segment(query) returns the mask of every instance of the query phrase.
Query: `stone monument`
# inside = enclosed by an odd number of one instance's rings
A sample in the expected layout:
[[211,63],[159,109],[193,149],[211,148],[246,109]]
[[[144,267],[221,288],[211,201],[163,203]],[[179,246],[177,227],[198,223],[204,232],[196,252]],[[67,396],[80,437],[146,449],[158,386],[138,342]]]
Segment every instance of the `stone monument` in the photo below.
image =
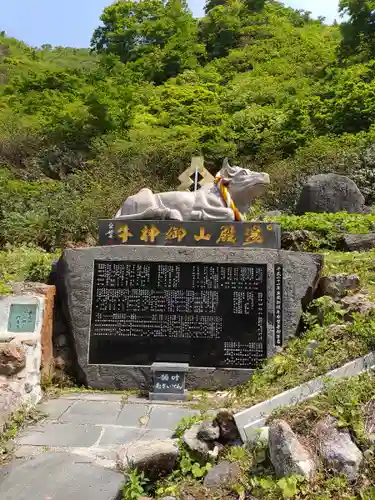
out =
[[153,193],[149,190],[143,190],[127,199],[114,219],[101,221],[99,247],[65,250],[57,268],[58,292],[64,304],[83,382],[94,388],[150,388],[154,363],[177,363],[190,365],[185,377],[186,388],[217,389],[235,385],[247,381],[256,367],[297,331],[303,304],[312,298],[322,267],[321,255],[280,251],[280,228],[278,224],[247,222],[244,217],[254,197],[259,195],[270,182],[268,175],[229,165],[226,160],[213,183],[205,185],[195,192]]

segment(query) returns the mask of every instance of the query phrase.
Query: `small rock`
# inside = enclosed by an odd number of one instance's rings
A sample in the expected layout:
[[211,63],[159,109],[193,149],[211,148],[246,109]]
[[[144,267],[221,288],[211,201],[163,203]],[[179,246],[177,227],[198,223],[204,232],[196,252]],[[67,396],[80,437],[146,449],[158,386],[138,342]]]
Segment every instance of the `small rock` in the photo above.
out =
[[214,449],[214,444],[211,442],[202,440],[197,437],[201,427],[201,423],[197,423],[190,428],[185,431],[182,437],[182,440],[186,445],[191,450],[199,455],[204,458],[211,456]]
[[24,385],[24,389],[26,394],[31,393],[33,389],[33,385],[27,382]]
[[314,354],[314,350],[319,346],[319,342],[315,340],[311,340],[308,345],[306,349],[306,355],[311,358],[312,358]]
[[162,499],[160,500],[177,500],[176,497],[170,496],[165,496],[167,497],[162,497]]
[[220,410],[215,417],[215,421],[218,425],[220,429],[220,442],[225,444],[229,443],[240,442],[241,438],[236,424],[232,413],[227,410]]
[[374,455],[374,453],[372,449],[368,449],[364,451],[363,454],[364,459],[368,461],[373,459]]
[[179,451],[176,440],[170,439],[165,440],[143,441],[135,441],[121,447],[117,454],[117,465],[119,469],[125,471],[131,467],[134,467],[141,471],[144,471],[146,475],[152,479],[162,475],[167,475],[172,471],[175,466]]
[[347,329],[348,325],[346,324],[333,324],[328,326],[327,337],[337,338],[341,338],[345,333]]
[[239,478],[241,474],[241,470],[238,464],[225,461],[223,461],[208,471],[203,483],[204,486],[210,489],[215,489],[223,487],[223,486],[235,483]]
[[269,210],[271,211],[266,211],[263,218],[266,222],[268,218],[274,217],[278,217],[282,215],[282,212],[279,210]]
[[357,292],[360,288],[360,281],[359,277],[355,274],[350,275],[344,274],[337,274],[339,275],[325,276],[320,279],[317,294],[319,296],[329,296],[336,300],[344,297],[350,292]]
[[200,424],[200,427],[197,434],[198,439],[205,441],[213,441],[217,440],[220,436],[220,428],[215,421],[213,422],[209,420],[206,420]]
[[26,364],[26,358],[24,349],[18,345],[11,345],[7,343],[0,343],[0,374],[3,375],[9,376],[14,374],[25,368]]
[[352,440],[349,432],[345,429],[337,429],[337,420],[330,415],[318,423],[315,431],[317,439],[319,454],[327,465],[340,474],[345,474],[349,481],[354,481],[358,477],[360,468],[363,461],[363,456],[360,450]]
[[375,310],[375,303],[370,300],[368,296],[362,293],[356,293],[358,294],[348,296],[341,299],[341,303],[343,308],[345,312],[344,319],[349,322],[352,318],[353,314],[358,313],[363,314],[367,314],[374,310]]
[[182,492],[181,493],[181,500],[196,500],[195,496],[191,495],[190,493]]
[[68,344],[68,339],[66,335],[64,334],[60,334],[57,339],[57,341],[56,343],[58,347],[66,347]]
[[270,458],[278,477],[287,477],[293,475],[297,475],[302,476],[310,480],[314,478],[317,468],[316,463],[311,454],[300,442],[288,424],[282,420],[278,420],[271,423],[269,430],[269,446]]
[[375,248],[375,233],[370,233],[366,234],[344,234],[339,240],[338,245],[338,249],[348,252],[361,251],[366,251]]
[[366,405],[364,409],[365,423],[365,430],[368,438],[372,444],[375,444],[375,399],[371,399]]
[[293,231],[283,231],[281,238],[281,248],[285,250],[303,251],[309,248],[318,246],[318,239],[317,235],[313,232],[306,230],[297,230]]
[[339,212],[358,213],[362,213],[364,208],[365,202],[364,197],[354,181],[345,176],[331,173],[327,174],[322,174],[311,176],[303,187],[297,204],[296,211],[296,215],[302,215],[306,213],[335,213]]
[[54,365],[56,369],[63,370],[66,368],[66,363],[62,356],[56,356],[58,357],[54,358]]

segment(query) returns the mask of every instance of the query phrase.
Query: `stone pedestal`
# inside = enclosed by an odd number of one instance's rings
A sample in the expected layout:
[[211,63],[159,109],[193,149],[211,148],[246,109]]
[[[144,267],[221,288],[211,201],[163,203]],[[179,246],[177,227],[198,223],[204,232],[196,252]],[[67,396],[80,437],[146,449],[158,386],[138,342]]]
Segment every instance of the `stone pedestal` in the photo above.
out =
[[45,311],[45,299],[40,296],[25,294],[26,295],[0,297],[0,433],[4,424],[13,412],[17,411],[21,405],[32,406],[39,402],[42,396],[41,383],[42,341],[43,322]]
[[186,374],[189,370],[189,366],[188,363],[160,363],[156,362],[151,365],[151,371],[153,375],[153,383],[152,390],[149,394],[149,399],[152,401],[183,401],[187,399],[187,392],[185,389],[185,382]]
[[[264,319],[266,327],[266,350],[268,355],[273,354],[281,340],[285,341],[297,332],[303,307],[312,299],[323,263],[323,257],[317,254],[282,251],[267,249],[227,248],[215,248],[132,246],[107,246],[65,250],[56,268],[58,297],[63,303],[67,322],[74,342],[79,368],[86,384],[93,388],[128,389],[149,389],[152,383],[151,364],[156,361],[182,362],[182,359],[153,359],[148,363],[138,363],[136,356],[132,362],[126,349],[115,350],[112,356],[116,362],[92,362],[93,359],[103,359],[102,353],[90,352],[90,338],[92,328],[96,327],[92,320],[93,307],[102,299],[97,297],[93,306],[94,268],[113,262],[123,265],[127,263],[144,266],[148,264],[162,263],[168,267],[168,264],[191,264],[195,269],[202,265],[214,267],[246,266],[265,270],[267,279],[265,288],[266,308]],[[186,376],[186,389],[207,389],[216,390],[246,382],[251,376],[253,369],[218,366],[193,366],[190,361],[190,369]],[[129,335],[116,327],[101,331],[100,346],[110,346],[112,339]],[[140,329],[139,335],[133,335],[133,340],[145,341]],[[279,283],[278,293],[282,295],[282,303],[279,296],[275,291],[276,283]],[[119,364],[122,356],[127,359],[127,363]],[[276,308],[282,304],[281,314]],[[255,326],[250,322],[249,331]],[[218,311],[218,315],[226,312]]]

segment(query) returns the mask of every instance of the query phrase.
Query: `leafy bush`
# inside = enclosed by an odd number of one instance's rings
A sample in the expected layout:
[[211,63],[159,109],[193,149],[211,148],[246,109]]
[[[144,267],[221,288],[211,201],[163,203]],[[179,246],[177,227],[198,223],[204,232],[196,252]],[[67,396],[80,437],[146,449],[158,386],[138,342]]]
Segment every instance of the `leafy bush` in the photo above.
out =
[[[353,214],[343,212],[334,214],[318,213],[308,213],[301,216],[285,215],[267,218],[269,220],[280,223],[283,232],[302,231],[309,231],[300,236],[301,240],[298,244],[298,249],[315,252],[323,249],[336,250],[342,248],[342,236],[347,233],[352,234],[365,234],[375,231],[375,215]],[[258,211],[258,213],[250,213],[249,219],[264,219],[264,215]],[[294,249],[296,249],[293,242],[288,243],[287,238],[285,241],[285,248],[288,248],[288,244]],[[296,237],[298,241],[298,233]]]
[[145,487],[149,481],[145,476],[143,472],[139,473],[134,469],[127,473],[127,477],[123,487],[123,500],[138,500],[146,491]]
[[283,230],[287,231],[302,230],[300,229],[312,231],[324,236],[334,233],[366,234],[375,230],[375,215],[353,214],[343,212],[330,214],[324,213],[308,213],[301,216],[283,215],[273,218],[273,220],[280,223]]
[[45,282],[50,274],[52,267],[52,262],[60,257],[58,253],[47,253],[40,249],[33,247],[24,247],[26,246],[2,251],[0,251],[0,294],[10,293],[11,289],[9,285],[12,281],[16,282],[31,281]]

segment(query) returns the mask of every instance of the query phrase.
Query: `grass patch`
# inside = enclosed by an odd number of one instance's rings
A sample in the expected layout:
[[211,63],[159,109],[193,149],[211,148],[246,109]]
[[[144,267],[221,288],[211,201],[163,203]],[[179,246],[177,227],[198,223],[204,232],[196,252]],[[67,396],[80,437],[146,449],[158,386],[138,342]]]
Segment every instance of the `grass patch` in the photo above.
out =
[[358,444],[365,449],[368,444],[368,436],[366,436],[364,422],[364,405],[375,397],[375,373],[372,371],[337,381],[327,381],[325,389],[322,393],[314,398],[294,406],[281,408],[274,412],[269,419],[269,422],[278,418],[286,419],[296,433],[306,436],[310,436],[317,421],[329,413],[337,419],[339,427],[343,427],[348,428]]
[[[364,355],[375,348],[375,312],[368,315],[357,315],[353,318],[353,322],[344,325],[340,328],[332,328],[332,324],[343,324],[342,313],[338,305],[324,297],[314,302],[314,304],[324,308],[324,322],[321,326],[314,317],[307,315],[307,319],[312,323],[304,336],[288,342],[283,352],[274,356],[265,362],[263,366],[256,370],[250,381],[244,385],[238,386],[231,391],[226,404],[236,408],[246,407],[256,404],[307,381],[311,380],[356,358]],[[307,356],[307,346],[313,340],[318,341],[318,346],[314,349],[312,357]]]
[[[278,410],[271,415],[268,422],[278,418],[285,419],[298,434],[313,442],[315,425],[322,418],[329,414],[336,418],[340,427],[349,429],[353,439],[363,452],[369,449],[370,444],[365,431],[365,404],[375,398],[375,372],[368,372],[360,375],[333,382],[327,382],[325,391],[317,397],[294,406],[286,407]],[[374,500],[375,496],[375,457],[371,451],[365,453],[362,472],[358,480],[354,483],[350,484],[345,477],[335,475],[327,469],[322,467],[313,482],[309,484],[301,478],[295,477],[279,480],[272,475],[254,477],[249,480],[252,489],[251,494],[269,500],[276,500],[284,498],[296,498],[310,500],[317,498],[324,500],[335,499],[333,500],[348,499]]]
[[357,274],[361,281],[362,286],[371,291],[375,291],[375,249],[367,252],[352,252],[348,253],[340,252],[324,252],[324,261],[325,261],[323,273],[325,275],[330,275],[344,273]]
[[59,252],[52,253],[48,253],[38,248],[25,246],[12,249],[0,251],[0,294],[4,295],[11,293],[10,281],[20,282],[25,281],[45,282],[50,274],[52,262],[59,258]]
[[0,465],[3,465],[7,461],[10,456],[14,446],[14,439],[19,431],[29,424],[35,423],[42,419],[45,415],[34,407],[21,407],[19,410],[13,413],[8,421],[4,425],[3,430],[0,434]]

